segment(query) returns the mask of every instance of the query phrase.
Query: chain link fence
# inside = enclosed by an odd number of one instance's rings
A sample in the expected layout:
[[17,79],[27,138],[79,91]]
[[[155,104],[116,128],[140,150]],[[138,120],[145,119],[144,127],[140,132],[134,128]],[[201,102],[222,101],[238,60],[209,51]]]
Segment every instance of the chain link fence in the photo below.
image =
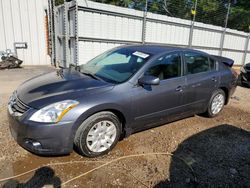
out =
[[211,24],[217,26],[225,27],[226,26],[229,28],[247,32],[249,32],[250,18],[250,3],[246,0],[143,0],[145,1],[135,0],[92,0],[92,1],[130,8],[143,11],[145,10],[149,12],[160,14],[183,19],[193,20],[195,16],[195,21],[200,22],[207,24]]

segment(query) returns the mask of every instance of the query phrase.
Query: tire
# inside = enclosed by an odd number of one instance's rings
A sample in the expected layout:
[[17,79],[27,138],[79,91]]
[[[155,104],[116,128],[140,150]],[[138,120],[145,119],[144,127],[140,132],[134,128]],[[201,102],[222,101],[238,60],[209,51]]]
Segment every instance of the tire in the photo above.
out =
[[[210,100],[209,101],[207,109],[205,113],[206,116],[211,118],[215,117],[223,110],[225,103],[226,100],[225,93],[222,89],[217,89],[219,90],[214,91],[212,95]],[[214,103],[217,98],[219,100],[217,104],[218,104],[218,108],[216,111],[213,105],[214,104],[216,106]],[[219,105],[219,102],[221,102],[220,105]]]
[[95,157],[104,155],[108,153],[117,143],[120,137],[122,131],[122,127],[121,123],[116,115],[111,112],[107,111],[103,111],[95,114],[86,119],[79,127],[76,132],[74,140],[74,145],[79,154],[89,157]]

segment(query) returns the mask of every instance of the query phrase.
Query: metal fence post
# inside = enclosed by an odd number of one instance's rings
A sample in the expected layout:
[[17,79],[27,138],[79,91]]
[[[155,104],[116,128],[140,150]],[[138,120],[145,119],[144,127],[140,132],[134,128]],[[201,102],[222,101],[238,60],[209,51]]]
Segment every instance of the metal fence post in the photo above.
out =
[[242,67],[246,62],[245,63],[246,59],[249,43],[250,37],[250,30],[248,36],[246,39],[245,43],[244,52],[242,60]]
[[49,34],[50,40],[49,38],[50,42],[51,56],[51,62],[55,67],[56,65],[56,52],[55,35],[55,19],[54,15],[55,15],[54,9],[55,5],[55,0],[48,0],[49,12]]
[[145,44],[146,33],[146,29],[147,15],[148,4],[148,0],[146,0],[144,11],[143,16],[142,31],[142,44]]
[[[78,57],[79,53],[79,42],[78,27],[78,3],[79,2],[75,1],[75,64],[78,65],[79,65],[79,57],[78,59],[79,55]],[[86,2],[86,7],[87,5],[87,0]]]
[[68,34],[69,30],[69,26],[68,11],[68,4],[66,0],[64,0],[64,30],[65,34],[64,32],[65,36],[64,38],[65,40],[65,61],[63,67],[68,67],[69,65],[69,32]]
[[225,36],[228,22],[229,15],[230,13],[231,4],[229,1],[228,6],[228,8],[225,21],[225,26],[223,30],[220,43],[220,47],[219,56],[222,56],[223,49]]
[[197,6],[197,0],[195,2],[194,12],[193,17],[191,24],[189,35],[189,40],[188,45],[190,49],[192,47],[193,33],[195,20],[196,16]]

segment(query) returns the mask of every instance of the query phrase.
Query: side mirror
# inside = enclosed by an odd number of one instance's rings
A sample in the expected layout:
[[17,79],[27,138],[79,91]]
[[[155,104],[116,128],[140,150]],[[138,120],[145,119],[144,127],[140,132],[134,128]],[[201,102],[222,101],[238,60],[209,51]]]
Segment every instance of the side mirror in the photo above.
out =
[[152,76],[145,76],[141,77],[138,81],[138,83],[141,85],[159,85],[160,83],[160,79],[156,77]]

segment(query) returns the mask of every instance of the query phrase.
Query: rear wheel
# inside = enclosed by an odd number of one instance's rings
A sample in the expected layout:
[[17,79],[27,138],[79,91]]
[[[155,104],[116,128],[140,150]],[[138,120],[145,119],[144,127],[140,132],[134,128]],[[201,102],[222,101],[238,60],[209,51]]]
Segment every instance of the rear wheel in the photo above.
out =
[[214,91],[214,93],[213,93],[211,98],[209,102],[207,110],[205,114],[206,114],[206,116],[210,117],[214,117],[218,115],[222,110],[225,104],[225,92],[221,89],[217,89],[219,90]]
[[105,112],[100,112],[93,115],[87,119],[81,124],[76,133],[74,141],[75,146],[78,152],[82,155],[84,155],[90,157],[95,157],[103,155],[109,152],[117,143],[119,139],[121,132],[121,124],[119,120],[116,115],[111,112],[107,111],[103,111]]

